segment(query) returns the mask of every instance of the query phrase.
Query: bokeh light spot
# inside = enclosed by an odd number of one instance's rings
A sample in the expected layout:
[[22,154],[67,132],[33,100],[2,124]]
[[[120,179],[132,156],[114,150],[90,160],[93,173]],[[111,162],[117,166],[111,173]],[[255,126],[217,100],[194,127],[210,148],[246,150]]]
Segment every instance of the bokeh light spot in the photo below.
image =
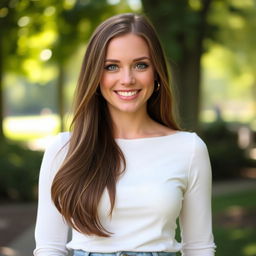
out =
[[9,11],[8,12],[8,8],[4,7],[6,8],[1,8],[0,11],[0,18],[2,18],[6,17]]
[[30,21],[30,18],[28,16],[25,16],[21,17],[18,21],[18,26],[23,27],[28,25]]
[[56,8],[52,6],[50,6],[46,8],[44,12],[44,15],[47,16],[51,16],[56,12]]
[[52,51],[49,49],[46,49],[42,50],[40,54],[40,58],[42,61],[46,61],[50,59],[52,56]]

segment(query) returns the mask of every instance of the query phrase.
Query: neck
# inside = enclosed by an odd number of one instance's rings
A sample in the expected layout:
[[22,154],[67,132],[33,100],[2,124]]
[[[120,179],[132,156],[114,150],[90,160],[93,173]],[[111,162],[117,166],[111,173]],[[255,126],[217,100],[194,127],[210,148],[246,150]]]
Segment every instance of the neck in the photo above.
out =
[[139,113],[120,113],[117,115],[111,114],[112,119],[114,126],[114,137],[117,138],[122,138],[129,139],[142,137],[147,136],[150,132],[151,127],[156,123],[152,120],[146,112],[142,113],[141,112]]

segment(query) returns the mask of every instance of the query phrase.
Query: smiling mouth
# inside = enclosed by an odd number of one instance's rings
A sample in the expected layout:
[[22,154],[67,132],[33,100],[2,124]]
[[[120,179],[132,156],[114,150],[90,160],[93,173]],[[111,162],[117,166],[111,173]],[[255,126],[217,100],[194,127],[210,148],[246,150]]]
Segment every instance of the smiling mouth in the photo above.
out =
[[114,92],[121,96],[126,97],[130,97],[135,95],[139,93],[141,90],[132,90],[128,91],[116,91]]

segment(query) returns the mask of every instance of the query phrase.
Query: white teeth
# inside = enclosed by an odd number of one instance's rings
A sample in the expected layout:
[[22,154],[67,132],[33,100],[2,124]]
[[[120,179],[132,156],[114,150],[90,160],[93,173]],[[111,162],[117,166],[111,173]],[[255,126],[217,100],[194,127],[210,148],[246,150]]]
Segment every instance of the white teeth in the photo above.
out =
[[118,94],[122,96],[127,96],[125,97],[129,96],[132,96],[138,93],[138,91],[126,91],[128,92],[122,91],[117,91],[117,95]]

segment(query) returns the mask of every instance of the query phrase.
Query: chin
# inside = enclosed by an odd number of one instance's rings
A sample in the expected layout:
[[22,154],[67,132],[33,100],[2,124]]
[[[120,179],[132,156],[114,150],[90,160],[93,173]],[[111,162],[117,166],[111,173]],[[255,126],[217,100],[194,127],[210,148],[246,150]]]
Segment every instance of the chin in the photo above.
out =
[[124,113],[130,114],[134,113],[134,114],[140,111],[139,110],[138,108],[115,108],[115,112],[116,111],[121,114],[123,113],[126,114]]
[[122,113],[135,113],[139,111],[136,109],[120,109],[119,112]]
[[115,104],[117,105],[112,104],[110,105],[109,105],[111,113],[113,110],[113,113],[124,114],[135,114],[141,111],[144,111],[144,103],[142,106],[137,104],[127,104],[123,105]]

